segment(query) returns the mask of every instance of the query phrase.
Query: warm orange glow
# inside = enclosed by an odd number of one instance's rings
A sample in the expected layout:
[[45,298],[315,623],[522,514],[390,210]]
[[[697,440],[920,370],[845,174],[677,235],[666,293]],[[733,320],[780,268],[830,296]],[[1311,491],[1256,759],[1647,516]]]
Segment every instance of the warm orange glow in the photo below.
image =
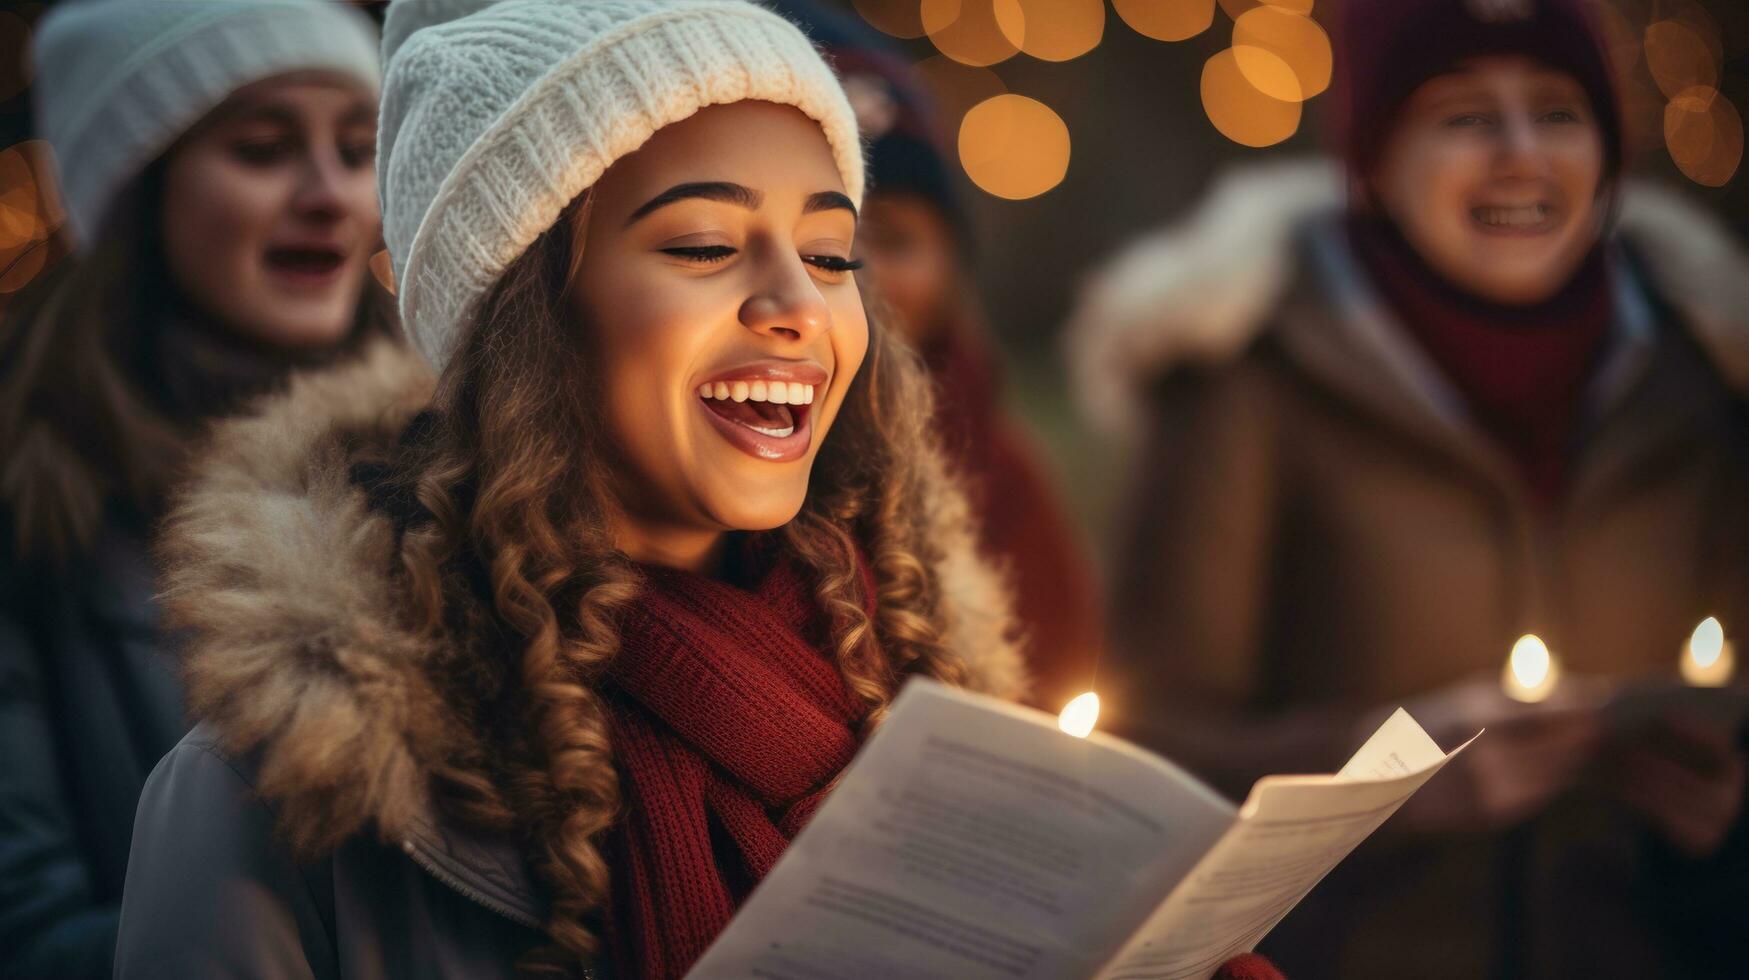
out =
[[1664,95],[1672,98],[1687,89],[1698,86],[1715,87],[1719,82],[1720,57],[1702,34],[1691,25],[1673,20],[1664,20],[1649,25],[1644,34],[1644,45],[1647,68]]
[[34,170],[23,152],[16,146],[0,152],[0,252],[15,249],[46,235]]
[[854,7],[867,23],[890,36],[906,39],[920,38],[925,34],[920,12],[921,0],[854,0]]
[[1503,689],[1509,697],[1522,702],[1533,703],[1545,700],[1553,691],[1558,682],[1560,671],[1558,662],[1541,639],[1534,634],[1527,634],[1514,643],[1503,674]]
[[1672,159],[1685,176],[1703,186],[1719,187],[1729,182],[1741,165],[1744,148],[1744,129],[1741,115],[1727,97],[1711,88],[1697,86],[1678,94],[1665,108],[1663,123],[1665,143]]
[[1018,0],[923,0],[921,7],[921,22],[931,41],[942,54],[958,62],[976,67],[983,67],[1003,61],[1017,53],[1025,36],[1025,15]]
[[1693,686],[1720,687],[1729,684],[1734,674],[1734,648],[1725,639],[1722,626],[1716,618],[1708,617],[1697,626],[1687,644],[1680,662],[1680,672],[1685,682]]
[[1095,692],[1089,691],[1074,698],[1065,706],[1059,716],[1058,722],[1060,730],[1070,735],[1080,738],[1086,738],[1094,729],[1099,715],[1100,707],[1099,697]]
[[1189,39],[1209,28],[1213,20],[1215,0],[1112,0],[1112,4],[1119,17],[1136,33],[1158,40],[1173,42]]
[[392,265],[390,254],[386,248],[375,253],[369,260],[369,268],[380,284],[391,294],[395,294]]
[[[1263,147],[1278,143],[1293,135],[1300,123],[1302,110],[1299,102],[1271,98],[1252,84],[1241,69],[1234,49],[1228,49],[1213,56],[1205,65],[1201,79],[1201,96],[1206,115],[1219,132],[1234,142],[1251,147]],[[1261,63],[1275,57],[1262,49],[1251,49],[1246,58]],[[1283,62],[1276,71],[1291,74],[1291,70]]]
[[[1241,73],[1259,91],[1277,100],[1295,102],[1312,98],[1327,89],[1331,79],[1333,59],[1330,41],[1324,30],[1311,18],[1273,6],[1260,6],[1242,15],[1235,24],[1232,42]],[[1272,58],[1258,57],[1257,51],[1267,52]]]
[[1310,15],[1314,6],[1314,0],[1219,0],[1221,8],[1235,21],[1248,12],[1263,6],[1277,7],[1297,14]]
[[1104,0],[1018,0],[1023,13],[1024,27],[1021,49],[1025,53],[1043,61],[1058,62],[1070,60],[1091,51],[1102,39],[1105,21]]
[[958,147],[961,163],[970,179],[986,192],[1005,199],[1020,200],[1043,194],[1062,182],[1070,157],[1070,137],[1066,126],[1055,112],[1041,102],[1019,95],[1002,94],[978,104],[966,114],[959,131]]

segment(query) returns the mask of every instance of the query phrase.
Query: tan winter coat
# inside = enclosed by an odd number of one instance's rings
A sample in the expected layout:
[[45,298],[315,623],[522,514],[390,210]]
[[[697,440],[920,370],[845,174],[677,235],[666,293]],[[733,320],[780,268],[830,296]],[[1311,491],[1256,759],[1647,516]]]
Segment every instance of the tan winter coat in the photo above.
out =
[[[508,978],[518,955],[545,941],[537,929],[546,912],[515,841],[482,837],[447,821],[426,795],[430,767],[467,735],[427,668],[478,638],[427,639],[402,628],[392,571],[397,540],[389,516],[372,508],[348,472],[353,459],[379,457],[430,398],[434,382],[414,354],[386,343],[356,366],[300,380],[256,415],[224,425],[172,523],[169,606],[191,632],[184,673],[198,726],[157,767],[141,796],[122,912],[116,976],[140,978]],[[964,655],[975,689],[1017,697],[1023,684],[1017,653],[991,626],[1006,622],[1006,593],[970,548],[970,533],[936,567],[950,613],[950,645]]]
[[[1713,221],[1666,193],[1634,187],[1620,219],[1623,318],[1595,386],[1567,497],[1552,513],[1538,509],[1505,456],[1465,416],[1462,401],[1377,300],[1340,232],[1341,183],[1330,165],[1297,163],[1229,179],[1191,221],[1138,245],[1093,282],[1070,335],[1080,392],[1090,413],[1135,438],[1136,478],[1113,585],[1115,659],[1104,679],[1124,731],[1171,753],[1236,795],[1266,771],[1332,771],[1357,744],[1361,719],[1374,709],[1471,677],[1497,677],[1516,637],[1536,631],[1575,674],[1672,674],[1685,638],[1705,616],[1717,616],[1742,647],[1749,621],[1749,259]],[[1284,923],[1268,950],[1291,977],[1701,976],[1725,961],[1709,950],[1708,902],[1731,894],[1738,936],[1749,877],[1725,873],[1745,834],[1712,867],[1678,868],[1622,810],[1578,793],[1513,835],[1370,842]],[[1702,927],[1698,941],[1667,924],[1687,917]]]

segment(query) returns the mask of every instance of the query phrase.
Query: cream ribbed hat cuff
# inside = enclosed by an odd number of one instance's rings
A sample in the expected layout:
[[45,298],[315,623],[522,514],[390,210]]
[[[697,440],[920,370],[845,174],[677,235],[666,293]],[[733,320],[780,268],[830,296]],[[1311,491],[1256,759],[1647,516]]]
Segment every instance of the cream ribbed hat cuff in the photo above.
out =
[[502,273],[613,161],[636,150],[656,131],[711,105],[756,100],[794,106],[818,122],[827,136],[849,195],[860,204],[863,186],[861,149],[853,115],[835,78],[804,35],[767,11],[740,2],[690,5],[635,19],[601,35],[541,77],[474,142],[445,177],[420,222],[395,277],[401,289],[401,312],[417,348],[435,364],[446,364],[474,307]]

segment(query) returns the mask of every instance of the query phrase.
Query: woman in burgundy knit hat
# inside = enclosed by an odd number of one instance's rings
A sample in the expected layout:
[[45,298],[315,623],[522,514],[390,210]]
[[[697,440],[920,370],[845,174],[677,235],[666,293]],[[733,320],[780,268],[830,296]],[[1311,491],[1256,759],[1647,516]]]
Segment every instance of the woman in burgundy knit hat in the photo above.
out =
[[[1072,334],[1079,380],[1089,410],[1143,437],[1126,549],[1114,581],[1116,662],[1105,685],[1125,694],[1128,734],[1161,747],[1236,793],[1265,771],[1329,770],[1387,706],[1404,703],[1444,745],[1486,726],[1490,732],[1333,875],[1275,932],[1273,954],[1292,976],[1713,976],[1741,970],[1745,850],[1743,733],[1678,714],[1631,729],[1597,706],[1605,686],[1645,675],[1670,676],[1689,632],[1711,615],[1735,636],[1749,630],[1749,460],[1743,394],[1749,387],[1749,261],[1717,223],[1665,192],[1624,182],[1622,121],[1608,58],[1584,0],[1349,0],[1338,24],[1337,140],[1345,165],[1283,164],[1230,177],[1191,220],[1138,245],[1093,284]],[[1502,692],[1502,667],[1517,638],[1531,632],[1556,652],[1565,676],[1544,702],[1522,705]]]

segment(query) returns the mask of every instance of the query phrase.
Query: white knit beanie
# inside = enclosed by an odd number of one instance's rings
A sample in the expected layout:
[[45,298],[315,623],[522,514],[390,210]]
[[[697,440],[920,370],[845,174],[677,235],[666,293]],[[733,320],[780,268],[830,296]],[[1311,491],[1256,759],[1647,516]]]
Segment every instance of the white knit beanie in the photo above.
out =
[[288,72],[322,69],[355,79],[374,94],[380,87],[375,28],[363,14],[332,0],[64,0],[49,11],[36,32],[34,97],[38,130],[56,151],[65,203],[83,245],[96,235],[116,194],[198,121],[242,86]]
[[384,222],[404,326],[417,349],[439,370],[448,362],[479,302],[502,274],[613,161],[636,150],[656,131],[710,105],[756,100],[794,106],[821,124],[850,197],[860,204],[864,166],[855,117],[832,71],[801,30],[776,14],[741,0],[392,0],[384,27],[385,85],[377,163]]

